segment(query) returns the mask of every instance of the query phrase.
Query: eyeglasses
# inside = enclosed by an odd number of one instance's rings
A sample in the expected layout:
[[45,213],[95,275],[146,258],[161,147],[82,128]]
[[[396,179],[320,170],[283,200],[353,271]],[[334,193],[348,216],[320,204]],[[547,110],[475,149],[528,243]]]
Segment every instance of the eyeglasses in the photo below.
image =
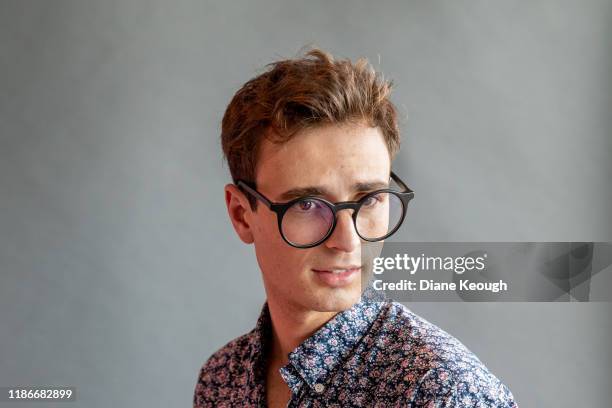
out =
[[390,236],[398,230],[404,220],[409,201],[414,197],[414,193],[398,176],[391,172],[390,176],[404,191],[398,191],[387,188],[374,191],[368,193],[357,201],[348,201],[333,203],[317,196],[306,196],[297,198],[285,203],[274,203],[242,180],[238,180],[236,184],[250,194],[265,204],[269,209],[277,214],[278,227],[283,240],[293,247],[300,248],[309,248],[319,245],[332,235],[337,223],[337,213],[344,209],[353,209],[352,217],[355,229],[360,238],[366,241],[373,242],[380,241]]

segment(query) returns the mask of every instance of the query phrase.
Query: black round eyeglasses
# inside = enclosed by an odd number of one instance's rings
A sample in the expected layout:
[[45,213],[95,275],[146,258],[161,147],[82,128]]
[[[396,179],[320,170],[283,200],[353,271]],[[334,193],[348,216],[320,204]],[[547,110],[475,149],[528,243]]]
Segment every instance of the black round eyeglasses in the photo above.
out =
[[337,223],[337,213],[344,209],[353,209],[352,217],[355,229],[361,239],[372,242],[380,241],[387,238],[397,231],[405,219],[406,212],[409,201],[414,198],[414,192],[397,176],[392,171],[389,177],[399,185],[402,191],[398,191],[388,188],[376,190],[368,193],[357,201],[348,201],[333,203],[320,197],[310,195],[296,198],[286,203],[275,203],[271,201],[243,180],[238,180],[236,184],[250,194],[265,204],[269,209],[277,214],[278,227],[282,238],[288,244],[297,248],[311,248],[322,243],[332,235]]

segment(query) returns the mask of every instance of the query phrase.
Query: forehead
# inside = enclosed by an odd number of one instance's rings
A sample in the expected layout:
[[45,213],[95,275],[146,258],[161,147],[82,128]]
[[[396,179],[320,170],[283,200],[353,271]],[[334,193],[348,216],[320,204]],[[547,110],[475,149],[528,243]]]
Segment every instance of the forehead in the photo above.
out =
[[259,189],[273,193],[292,187],[303,187],[315,185],[327,185],[337,190],[342,189],[358,181],[387,181],[390,170],[390,157],[384,138],[380,129],[361,124],[348,123],[339,125],[324,125],[304,130],[298,133],[290,140],[282,144],[274,144],[267,140],[261,142],[256,172],[256,182]]

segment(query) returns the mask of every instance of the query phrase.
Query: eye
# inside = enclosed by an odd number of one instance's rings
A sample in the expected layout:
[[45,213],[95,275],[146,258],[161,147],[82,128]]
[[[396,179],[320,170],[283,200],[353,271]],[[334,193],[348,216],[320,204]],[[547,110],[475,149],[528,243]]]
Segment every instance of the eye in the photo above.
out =
[[369,196],[363,201],[362,206],[367,207],[371,207],[376,205],[384,200],[384,194],[375,194],[370,196]]
[[303,201],[299,201],[297,204],[298,209],[302,211],[307,211],[311,210],[317,206],[316,202],[312,200],[301,200]]
[[366,206],[371,206],[375,204],[377,200],[376,200],[375,196],[370,196],[365,199],[362,205],[368,207]]

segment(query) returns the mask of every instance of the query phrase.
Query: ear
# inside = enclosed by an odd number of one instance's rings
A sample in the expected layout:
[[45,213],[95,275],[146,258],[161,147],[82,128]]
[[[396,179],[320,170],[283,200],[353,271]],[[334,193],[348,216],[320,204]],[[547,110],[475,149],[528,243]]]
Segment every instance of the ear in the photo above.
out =
[[252,227],[249,222],[248,218],[252,213],[248,200],[244,193],[234,184],[227,184],[224,189],[225,191],[225,198],[228,214],[235,230],[242,241],[247,244],[250,244],[254,242]]

